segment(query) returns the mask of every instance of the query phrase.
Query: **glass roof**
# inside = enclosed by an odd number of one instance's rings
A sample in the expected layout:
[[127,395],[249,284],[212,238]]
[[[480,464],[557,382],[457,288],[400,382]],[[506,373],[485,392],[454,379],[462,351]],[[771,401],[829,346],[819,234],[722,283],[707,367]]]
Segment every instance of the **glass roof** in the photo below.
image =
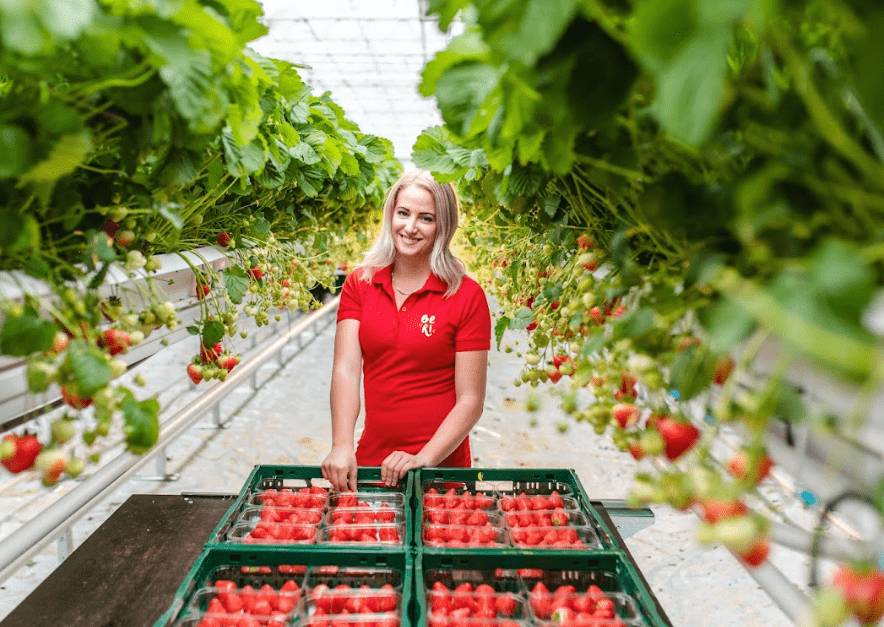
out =
[[463,26],[456,22],[447,33],[442,33],[434,19],[423,17],[426,0],[261,0],[265,15],[263,19],[270,33],[252,43],[252,47],[262,55],[311,67],[298,70],[317,96],[329,90],[332,97],[347,112],[347,117],[359,125],[362,131],[388,138],[393,142],[396,155],[409,169],[411,151],[416,138],[424,128],[442,123],[435,101],[421,96],[417,90],[422,68],[454,36],[461,32]]

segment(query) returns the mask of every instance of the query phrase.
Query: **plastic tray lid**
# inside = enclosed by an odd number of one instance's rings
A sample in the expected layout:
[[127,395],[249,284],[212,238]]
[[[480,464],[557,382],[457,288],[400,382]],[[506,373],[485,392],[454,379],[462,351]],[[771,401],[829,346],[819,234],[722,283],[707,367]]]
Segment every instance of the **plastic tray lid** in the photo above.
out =
[[507,528],[507,532],[511,545],[515,547],[545,550],[553,549],[558,550],[600,550],[602,545],[592,527],[586,526],[560,526],[558,527],[541,527]]
[[373,508],[380,507],[383,503],[390,507],[404,509],[406,500],[404,493],[391,491],[387,488],[384,490],[370,491],[366,490],[358,490],[354,492],[338,492],[330,494],[329,503],[329,508],[346,507],[358,507],[365,504]]
[[332,588],[342,584],[355,588],[362,586],[368,586],[373,589],[389,584],[397,591],[402,591],[402,572],[392,568],[355,566],[337,567],[331,569],[327,566],[318,565],[309,567],[305,574],[305,589],[309,591],[313,587],[319,584],[324,584]]
[[341,524],[330,526],[325,526],[322,531],[321,543],[338,544],[367,545],[403,545],[406,538],[404,521],[403,523],[381,524]]
[[[579,527],[590,526],[587,516],[578,510],[528,510],[526,511],[517,511],[505,512],[501,517],[505,525],[510,528],[543,527],[560,527],[575,526]],[[543,520],[549,520],[549,524],[540,523]]]
[[484,526],[489,524],[495,527],[503,528],[504,522],[500,513],[495,511],[456,509],[452,510],[442,509],[425,509],[423,515],[424,524],[470,526]]
[[385,502],[377,506],[355,507],[334,507],[325,514],[324,521],[327,525],[340,524],[369,524],[378,523],[393,524],[404,523],[405,517],[405,509],[400,506],[390,506]]

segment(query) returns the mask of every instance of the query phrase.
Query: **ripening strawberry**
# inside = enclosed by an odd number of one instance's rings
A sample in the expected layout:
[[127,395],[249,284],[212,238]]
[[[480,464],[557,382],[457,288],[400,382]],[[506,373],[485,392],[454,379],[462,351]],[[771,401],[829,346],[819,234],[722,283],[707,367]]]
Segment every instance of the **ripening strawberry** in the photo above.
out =
[[115,236],[115,239],[118,245],[124,248],[128,247],[132,244],[135,238],[135,233],[127,228],[126,230],[118,231]]
[[581,234],[577,239],[578,246],[583,250],[587,250],[594,247],[594,240],[585,234]]
[[723,357],[718,361],[713,378],[713,381],[718,385],[723,385],[729,378],[734,368],[734,361],[729,357]]
[[200,366],[190,363],[186,368],[188,376],[190,377],[194,384],[200,383],[203,379],[202,373],[202,369]]
[[210,286],[205,283],[197,283],[196,290],[196,297],[201,300],[210,293]]
[[765,451],[761,451],[760,457],[750,470],[750,456],[745,449],[740,449],[729,461],[727,465],[728,471],[737,479],[743,481],[748,481],[754,486],[768,476],[774,463]]
[[596,254],[591,252],[587,252],[581,254],[578,258],[577,263],[589,271],[592,272],[596,270],[598,266],[598,258]]
[[84,397],[80,396],[65,386],[61,386],[61,391],[62,397],[65,403],[76,409],[82,409],[92,404],[93,400],[91,397]]

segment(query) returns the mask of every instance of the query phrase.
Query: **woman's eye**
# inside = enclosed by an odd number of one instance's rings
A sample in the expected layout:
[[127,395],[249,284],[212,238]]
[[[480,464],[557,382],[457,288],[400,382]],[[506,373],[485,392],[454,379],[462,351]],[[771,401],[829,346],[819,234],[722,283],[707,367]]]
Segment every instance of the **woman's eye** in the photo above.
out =
[[434,218],[431,216],[423,216],[423,221],[430,223],[434,221]]

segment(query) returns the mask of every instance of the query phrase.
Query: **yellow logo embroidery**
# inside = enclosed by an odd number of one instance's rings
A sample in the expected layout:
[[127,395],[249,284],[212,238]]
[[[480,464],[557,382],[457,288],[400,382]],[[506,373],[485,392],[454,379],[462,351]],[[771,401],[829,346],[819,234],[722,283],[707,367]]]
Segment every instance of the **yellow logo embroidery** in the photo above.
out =
[[435,321],[435,315],[429,316],[425,314],[421,318],[421,331],[425,336],[430,337],[435,331],[433,325]]

